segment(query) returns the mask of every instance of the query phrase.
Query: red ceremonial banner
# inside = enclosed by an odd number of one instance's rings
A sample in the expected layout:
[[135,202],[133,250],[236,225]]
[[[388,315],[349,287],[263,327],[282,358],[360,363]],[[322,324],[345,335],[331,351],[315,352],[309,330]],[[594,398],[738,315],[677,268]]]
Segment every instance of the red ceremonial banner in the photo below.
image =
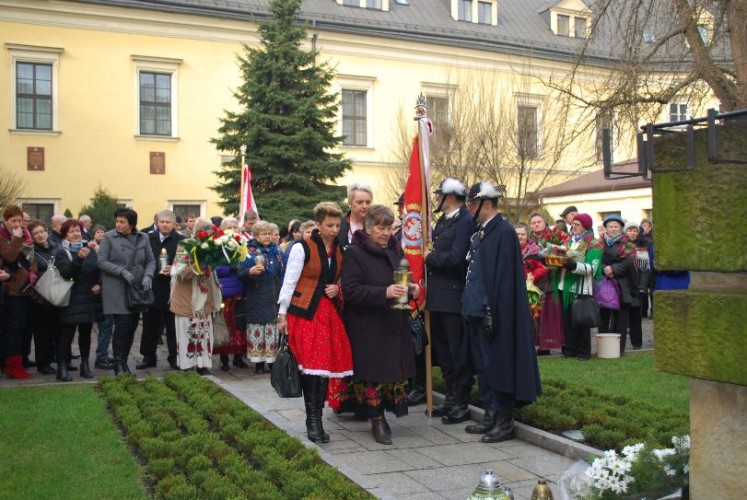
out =
[[413,282],[421,285],[421,292],[416,302],[418,311],[425,307],[425,272],[424,249],[430,234],[427,182],[427,176],[421,156],[421,133],[413,140],[413,147],[409,163],[409,173],[404,194],[405,215],[402,225],[402,245],[404,253],[410,264]]

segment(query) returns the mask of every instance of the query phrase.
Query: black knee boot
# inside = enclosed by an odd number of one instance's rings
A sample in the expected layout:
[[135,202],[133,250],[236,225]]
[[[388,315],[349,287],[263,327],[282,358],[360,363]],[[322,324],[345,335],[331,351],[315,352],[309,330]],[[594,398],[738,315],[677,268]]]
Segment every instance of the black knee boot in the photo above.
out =
[[320,391],[321,377],[317,376],[304,374],[301,379],[302,385],[302,389],[307,415],[306,422],[308,439],[313,442],[329,442],[329,436],[324,434],[321,421],[321,411],[317,402],[318,394]]
[[329,379],[326,377],[319,377],[319,381],[316,392],[315,405],[316,418],[319,422],[319,426],[322,436],[322,442],[324,443],[329,442],[330,438],[328,434],[324,431],[323,424],[323,411],[325,404]]
[[125,332],[118,332],[115,330],[112,340],[112,345],[114,360],[114,368],[115,376],[129,373],[126,360],[127,360],[126,352],[128,340]]
[[73,380],[69,373],[68,366],[68,361],[70,357],[70,346],[72,339],[69,329],[63,328],[59,339],[57,343],[57,374],[56,376],[57,380],[68,382]]

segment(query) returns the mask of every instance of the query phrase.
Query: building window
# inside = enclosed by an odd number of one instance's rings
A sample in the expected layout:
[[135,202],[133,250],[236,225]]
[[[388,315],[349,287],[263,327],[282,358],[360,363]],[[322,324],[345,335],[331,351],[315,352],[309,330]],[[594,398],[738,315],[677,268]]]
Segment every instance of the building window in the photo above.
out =
[[570,16],[557,14],[557,35],[564,36],[570,36]]
[[133,55],[138,92],[137,97],[137,135],[158,140],[165,138],[176,138],[178,134],[177,107],[178,85],[178,68],[183,60],[179,59]]
[[198,203],[178,203],[176,202],[172,204],[172,210],[177,217],[181,217],[183,220],[187,220],[187,216],[200,217],[202,213],[202,204]]
[[538,108],[533,106],[519,105],[517,109],[517,117],[518,121],[517,126],[517,152],[520,159],[537,159],[539,151],[539,137]]
[[490,2],[480,1],[478,3],[478,23],[483,24],[492,24],[492,5]]
[[53,203],[42,203],[24,202],[21,206],[23,211],[29,214],[31,220],[40,220],[48,224],[54,214],[54,209],[55,207]]
[[586,38],[587,20],[582,17],[574,17],[574,37],[579,38]]
[[603,161],[603,130],[607,128],[610,132],[610,145],[611,151],[613,150],[612,146],[614,143],[614,137],[613,133],[614,129],[614,125],[611,113],[601,113],[596,116],[596,131],[595,152],[597,161]]
[[22,131],[28,133],[39,132],[43,133],[58,132],[58,90],[59,58],[64,49],[50,47],[32,46],[10,43],[4,45],[10,51],[11,75],[11,130]]
[[367,92],[363,90],[355,90],[343,89],[342,93],[343,135],[344,136],[343,145],[350,146],[367,146]]
[[461,21],[471,22],[472,18],[472,0],[458,0],[458,20]]
[[166,74],[142,71],[139,76],[140,102],[140,135],[155,135],[172,136],[171,111],[172,96],[171,91],[171,74]]
[[682,121],[690,119],[688,105],[687,103],[669,103],[669,121],[671,122]]
[[23,129],[52,130],[52,64],[18,62],[16,66],[16,128]]
[[426,95],[426,102],[428,114],[434,125],[434,133],[430,140],[434,150],[443,151],[449,151],[451,132],[450,127],[450,100],[448,96],[441,95],[437,96],[430,95]]
[[343,5],[347,6],[351,6],[358,7],[360,6],[359,0],[343,0]]
[[366,3],[366,8],[370,9],[374,9],[381,10],[382,8],[382,0],[367,0]]

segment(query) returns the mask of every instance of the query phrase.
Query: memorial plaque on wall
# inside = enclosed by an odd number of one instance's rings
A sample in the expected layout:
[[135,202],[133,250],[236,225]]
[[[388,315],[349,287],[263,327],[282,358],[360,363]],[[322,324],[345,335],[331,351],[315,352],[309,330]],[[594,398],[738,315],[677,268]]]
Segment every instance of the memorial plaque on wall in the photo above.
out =
[[27,170],[32,171],[44,171],[45,167],[44,147],[27,147]]
[[165,174],[165,152],[150,152],[150,174]]

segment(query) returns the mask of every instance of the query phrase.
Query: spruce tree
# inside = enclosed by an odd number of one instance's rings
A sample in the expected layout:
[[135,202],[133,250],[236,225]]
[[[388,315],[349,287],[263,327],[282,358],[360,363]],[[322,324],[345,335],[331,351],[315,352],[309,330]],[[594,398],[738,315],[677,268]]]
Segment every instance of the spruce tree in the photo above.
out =
[[343,140],[334,131],[339,103],[337,95],[328,92],[334,73],[327,63],[317,64],[313,53],[301,50],[301,42],[306,38],[306,29],[297,22],[301,0],[271,0],[269,8],[273,19],[260,25],[261,48],[244,47],[244,53],[239,59],[244,82],[234,94],[241,106],[238,112],[227,111],[219,129],[220,137],[212,140],[218,150],[235,154],[237,158],[216,171],[219,181],[212,189],[219,193],[221,206],[226,214],[237,214],[239,203],[239,186],[241,177],[240,145],[247,145],[246,159],[252,171],[252,188],[261,219],[275,222],[281,227],[292,218],[309,218],[316,203],[324,200],[341,201],[345,196],[345,188],[330,184],[350,168],[350,161],[333,151]]

